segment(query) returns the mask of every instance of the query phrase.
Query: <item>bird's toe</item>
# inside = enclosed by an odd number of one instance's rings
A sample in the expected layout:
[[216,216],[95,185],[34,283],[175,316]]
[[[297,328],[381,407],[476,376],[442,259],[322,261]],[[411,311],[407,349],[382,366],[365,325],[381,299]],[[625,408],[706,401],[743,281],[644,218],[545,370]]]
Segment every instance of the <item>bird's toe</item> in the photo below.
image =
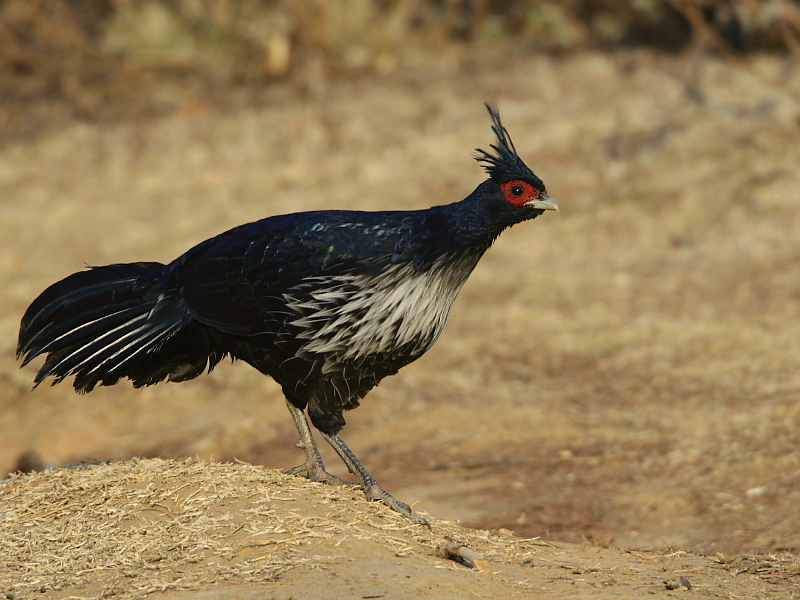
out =
[[376,483],[374,482],[364,490],[366,497],[369,501],[381,501],[394,511],[399,513],[414,523],[432,529],[430,523],[422,517],[413,513],[411,507],[407,504],[395,498]]
[[344,480],[336,476],[331,474],[325,470],[324,465],[320,465],[306,462],[285,471],[285,474],[302,476],[314,482],[319,482],[333,485],[351,487],[359,487],[356,483]]

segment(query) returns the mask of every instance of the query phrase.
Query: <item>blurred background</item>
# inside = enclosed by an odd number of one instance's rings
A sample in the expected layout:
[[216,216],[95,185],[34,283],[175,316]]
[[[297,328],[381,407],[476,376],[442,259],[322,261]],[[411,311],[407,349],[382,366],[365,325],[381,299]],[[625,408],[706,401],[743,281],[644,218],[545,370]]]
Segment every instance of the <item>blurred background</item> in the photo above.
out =
[[[411,209],[461,200],[485,177],[470,152],[493,142],[482,102],[496,100],[522,157],[546,183],[562,210],[507,231],[483,260],[461,294],[442,337],[429,354],[381,384],[349,418],[343,435],[386,488],[418,509],[474,527],[505,528],[524,536],[623,547],[684,547],[711,554],[800,550],[800,97],[800,2],[789,0],[437,0],[1,0],[0,5],[0,440],[0,474],[90,459],[193,455],[289,468],[302,459],[278,386],[243,364],[221,364],[210,377],[138,390],[125,383],[78,397],[67,384],[29,391],[37,363],[20,371],[14,357],[19,318],[43,288],[88,264],[173,259],[193,245],[234,225],[279,213],[317,209]],[[343,475],[343,467],[327,453],[330,470]]]
[[345,0],[333,3],[317,0],[4,0],[0,5],[0,117],[3,139],[24,136],[73,118],[99,123],[134,118],[157,118],[181,112],[185,115],[209,108],[265,107],[273,102],[276,87],[318,97],[344,79],[375,79],[418,67],[431,60],[458,62],[464,69],[478,56],[503,49],[515,57],[560,56],[589,51],[613,53],[634,47],[672,55],[700,47],[731,60],[761,52],[800,57],[800,16],[793,0],[564,0]]

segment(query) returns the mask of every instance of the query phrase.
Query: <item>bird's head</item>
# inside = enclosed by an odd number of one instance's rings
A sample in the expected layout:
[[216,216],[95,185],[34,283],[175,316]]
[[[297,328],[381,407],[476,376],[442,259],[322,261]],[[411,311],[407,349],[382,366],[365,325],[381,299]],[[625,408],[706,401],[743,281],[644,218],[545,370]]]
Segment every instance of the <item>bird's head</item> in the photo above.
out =
[[517,222],[536,217],[546,210],[559,210],[557,202],[547,194],[545,185],[522,160],[518,155],[508,132],[502,124],[497,107],[487,103],[486,107],[492,120],[492,128],[497,138],[497,143],[491,145],[492,153],[477,148],[475,157],[484,167],[491,178],[482,187],[483,195],[486,199],[496,204],[496,208],[501,211],[510,222]]

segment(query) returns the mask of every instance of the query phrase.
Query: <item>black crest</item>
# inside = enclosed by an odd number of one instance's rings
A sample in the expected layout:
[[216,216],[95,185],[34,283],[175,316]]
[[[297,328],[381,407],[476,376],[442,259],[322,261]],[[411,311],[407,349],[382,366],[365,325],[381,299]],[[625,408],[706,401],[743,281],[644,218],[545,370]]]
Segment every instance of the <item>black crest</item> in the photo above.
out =
[[528,182],[541,191],[545,191],[544,183],[524,163],[518,155],[508,132],[502,124],[499,112],[495,105],[486,102],[486,107],[492,120],[492,128],[497,138],[497,144],[490,145],[495,154],[477,148],[475,157],[478,162],[482,164],[493,181],[500,184],[517,179],[521,179]]

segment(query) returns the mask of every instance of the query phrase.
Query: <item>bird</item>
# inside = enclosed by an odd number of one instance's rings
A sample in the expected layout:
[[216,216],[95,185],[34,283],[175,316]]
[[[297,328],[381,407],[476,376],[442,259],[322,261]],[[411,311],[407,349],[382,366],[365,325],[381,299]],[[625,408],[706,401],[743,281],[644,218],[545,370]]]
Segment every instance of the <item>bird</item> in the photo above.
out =
[[[38,356],[47,356],[34,377],[34,388],[50,376],[54,385],[74,376],[73,387],[79,394],[129,378],[136,389],[163,381],[184,382],[212,370],[224,358],[244,361],[280,384],[305,454],[304,462],[286,472],[320,482],[360,487],[368,500],[380,501],[418,525],[431,524],[383,489],[341,437],[345,412],[356,408],[371,389],[426,353],[440,336],[457,295],[482,256],[506,228],[559,208],[540,178],[521,160],[495,104],[485,103],[496,140],[488,151],[477,149],[474,156],[489,176],[464,200],[419,210],[378,211],[324,210],[277,215],[239,226],[198,244],[170,263],[138,262],[88,267],[49,286],[31,303],[21,320],[17,351],[23,367]],[[342,480],[326,470],[308,420],[346,465],[358,483]]]

